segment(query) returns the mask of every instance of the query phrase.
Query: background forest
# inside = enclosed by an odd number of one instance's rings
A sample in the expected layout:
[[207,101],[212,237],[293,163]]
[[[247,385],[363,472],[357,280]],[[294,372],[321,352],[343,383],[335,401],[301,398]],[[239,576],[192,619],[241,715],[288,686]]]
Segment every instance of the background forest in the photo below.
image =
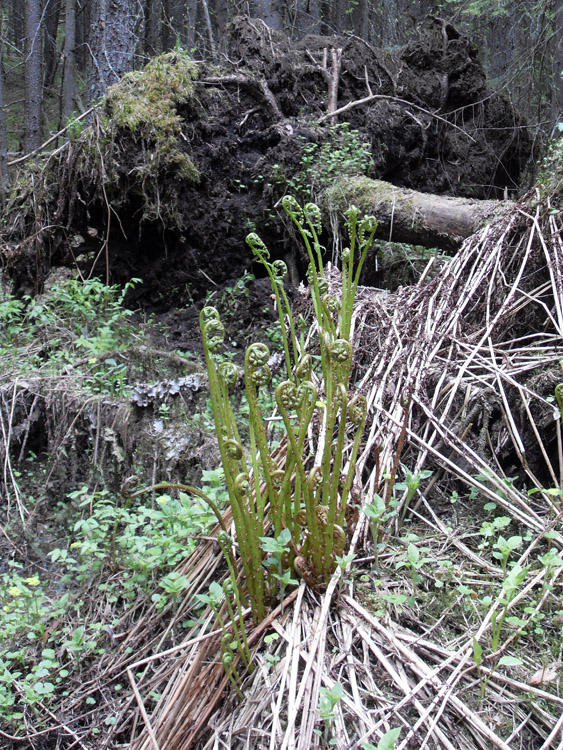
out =
[[561,118],[563,94],[560,72],[563,67],[561,0],[422,0],[418,1],[386,0],[379,2],[352,0],[256,0],[249,2],[206,0],[46,0],[3,0],[0,53],[3,75],[0,84],[0,164],[6,180],[6,160],[36,149],[46,138],[61,129],[69,119],[81,114],[126,72],[144,66],[155,54],[181,47],[194,57],[218,60],[225,55],[224,35],[234,15],[245,14],[262,18],[271,29],[284,31],[293,41],[309,34],[351,33],[359,36],[375,47],[391,49],[404,43],[415,34],[422,19],[431,12],[454,24],[478,44],[489,82],[495,89],[507,92],[517,111],[527,116],[533,137],[544,144]]

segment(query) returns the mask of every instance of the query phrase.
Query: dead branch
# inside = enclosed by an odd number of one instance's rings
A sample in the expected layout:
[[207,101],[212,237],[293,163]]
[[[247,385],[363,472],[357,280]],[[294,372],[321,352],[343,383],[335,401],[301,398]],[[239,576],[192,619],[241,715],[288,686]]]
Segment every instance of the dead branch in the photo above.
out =
[[234,84],[244,86],[251,89],[258,88],[264,100],[275,116],[279,120],[284,119],[283,115],[271,90],[265,78],[253,78],[243,74],[232,74],[221,76],[212,76],[201,79],[201,83],[211,85],[225,85]]
[[338,116],[356,107],[371,103],[372,101],[381,100],[394,102],[405,105],[436,119],[457,130],[464,134],[470,140],[474,143],[476,143],[475,139],[465,130],[437,114],[406,100],[394,96],[375,94],[371,94],[366,97],[350,102],[331,113],[328,113],[318,118],[317,122],[321,123],[332,117]]
[[7,166],[10,167],[15,166],[26,161],[39,153],[56,140],[63,135],[76,123],[87,117],[95,109],[94,105],[84,112],[75,118],[74,118],[63,128],[52,136],[40,146],[36,149],[15,160],[8,162]]

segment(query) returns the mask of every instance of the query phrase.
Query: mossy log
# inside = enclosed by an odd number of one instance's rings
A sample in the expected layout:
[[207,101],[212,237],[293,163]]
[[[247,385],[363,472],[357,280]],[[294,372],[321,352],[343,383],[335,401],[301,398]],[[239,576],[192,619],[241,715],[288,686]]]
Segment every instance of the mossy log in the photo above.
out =
[[431,247],[438,246],[445,249],[456,249],[464,240],[512,205],[512,201],[481,200],[423,193],[395,186],[389,183],[360,176],[341,178],[323,197],[323,208],[328,212],[341,212],[352,204],[358,206],[360,213],[375,215],[378,221],[377,236],[382,239]]

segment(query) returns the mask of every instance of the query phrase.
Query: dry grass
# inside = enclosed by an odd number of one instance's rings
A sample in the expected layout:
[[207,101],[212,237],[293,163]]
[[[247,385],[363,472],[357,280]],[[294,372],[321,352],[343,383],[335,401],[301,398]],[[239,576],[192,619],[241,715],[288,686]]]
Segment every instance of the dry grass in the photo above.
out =
[[[528,496],[526,488],[562,487],[561,417],[551,398],[561,375],[563,320],[563,251],[560,216],[534,193],[467,242],[434,280],[425,271],[419,283],[390,295],[365,288],[359,292],[353,323],[358,386],[369,398],[369,426],[357,468],[357,483],[365,501],[389,488],[388,472],[400,459],[414,472],[430,467],[434,474],[406,507],[406,492],[395,491],[396,513],[383,528],[379,566],[376,570],[369,527],[361,516],[350,547],[358,558],[343,571],[338,569],[325,592],[312,592],[303,582],[257,626],[246,621],[255,669],[243,679],[244,701],[233,691],[221,664],[221,634],[210,611],[186,632],[176,626],[192,614],[193,597],[226,574],[213,534],[179,570],[191,579],[172,621],[143,599],[113,628],[119,647],[101,659],[73,697],[67,697],[50,717],[67,747],[130,747],[136,750],[238,749],[297,750],[326,747],[361,748],[364,741],[375,744],[391,728],[402,727],[396,748],[542,748],[563,748],[561,689],[561,570],[538,565],[537,557],[549,547],[562,550],[560,498],[542,491]],[[517,563],[530,568],[505,614],[521,616],[525,625],[507,625],[496,650],[490,648],[491,631],[500,614],[499,595],[506,572],[479,535],[486,500],[510,520],[510,532],[524,537]],[[117,717],[117,723],[92,745],[87,727],[93,719],[84,713],[76,724],[76,706],[108,684],[128,677],[130,690],[104,709]],[[421,568],[419,583],[398,567],[413,532],[433,563]],[[322,722],[318,711],[322,693],[337,683],[345,689],[330,718]],[[483,646],[480,671],[474,659],[474,638]],[[506,668],[498,659],[518,656],[519,664]],[[532,631],[542,621],[544,636]],[[557,532],[546,543],[545,532]]]
[[[476,487],[482,502],[492,500],[527,541],[517,562],[531,565],[522,586],[508,607],[509,615],[525,600],[532,603],[528,619],[561,598],[560,568],[556,569],[549,587],[545,587],[546,568],[531,563],[545,544],[544,532],[561,528],[561,505],[557,498],[542,492],[529,496],[521,488],[561,487],[561,418],[550,397],[561,375],[563,316],[563,248],[558,216],[533,194],[469,241],[438,277],[387,295],[363,288],[356,304],[354,327],[360,389],[368,396],[371,420],[357,472],[366,499],[385,490],[385,470],[394,465],[398,444],[404,431],[403,459],[414,472],[429,466],[435,472],[430,484],[385,527],[382,567],[392,571],[400,550],[401,518],[410,512],[409,530],[419,532],[436,560],[447,553],[455,563],[451,581],[473,588],[501,586],[504,574],[497,560],[477,545],[461,524],[455,529],[442,501],[454,489]],[[431,588],[420,598],[406,579],[387,583],[411,594],[411,601],[400,606],[384,604],[361,577],[378,578],[369,556],[342,576],[338,569],[326,592],[317,595],[302,585],[258,627],[250,629],[256,668],[244,683],[244,702],[231,693],[220,663],[220,648],[211,618],[187,636],[182,645],[127,666],[130,675],[142,665],[145,672],[134,684],[137,719],[130,746],[139,750],[206,748],[264,748],[286,750],[320,747],[357,748],[365,741],[375,743],[391,727],[403,727],[397,748],[561,748],[563,724],[559,683],[549,672],[558,654],[534,652],[533,639],[508,627],[495,654],[486,648],[499,605],[494,595],[488,609],[470,618],[471,595],[454,594],[436,615],[440,600]],[[210,543],[183,570],[194,578],[193,591],[201,590],[219,568]],[[326,727],[318,718],[321,690],[340,682],[345,691]],[[369,555],[372,544],[366,523],[358,523],[351,550]],[[480,681],[473,655],[473,637],[483,645],[481,681],[487,681],[485,697],[480,700]],[[154,711],[144,711],[144,695],[157,685],[164,694]],[[522,664],[508,670],[498,665],[500,656],[517,655]],[[511,456],[516,482],[506,482],[507,456]],[[550,544],[561,550],[563,539],[557,533]],[[266,631],[280,637],[264,643]]]

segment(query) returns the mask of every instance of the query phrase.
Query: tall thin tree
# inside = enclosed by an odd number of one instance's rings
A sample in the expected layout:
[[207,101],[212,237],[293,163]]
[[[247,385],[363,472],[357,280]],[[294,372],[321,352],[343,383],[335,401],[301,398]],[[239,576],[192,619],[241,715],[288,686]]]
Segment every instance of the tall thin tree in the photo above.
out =
[[553,15],[553,39],[552,43],[553,47],[552,58],[552,88],[551,107],[552,117],[558,131],[561,132],[560,128],[563,126],[563,0],[554,0]]
[[43,92],[42,75],[42,40],[41,27],[42,21],[41,0],[25,0],[25,54],[24,77],[25,81],[24,106],[24,150],[28,153],[38,148],[41,143],[41,123]]
[[8,185],[7,148],[7,139],[6,116],[4,105],[4,74],[3,63],[4,29],[3,18],[0,14],[0,205],[3,210],[5,204],[6,192]]
[[136,0],[91,0],[91,27],[92,33],[89,46],[90,56],[88,76],[88,101],[92,102],[104,95],[107,87],[116,82],[127,72],[133,69],[135,44],[136,44],[136,13],[138,6]]
[[64,118],[69,118],[76,109],[76,60],[75,56],[76,40],[76,0],[66,0],[65,5],[65,31],[64,54],[63,82],[62,101],[62,112]]
[[60,60],[60,51],[57,44],[57,36],[62,6],[62,0],[43,0],[43,30],[44,44],[43,48],[44,66],[44,89],[48,90],[53,84],[57,71]]

